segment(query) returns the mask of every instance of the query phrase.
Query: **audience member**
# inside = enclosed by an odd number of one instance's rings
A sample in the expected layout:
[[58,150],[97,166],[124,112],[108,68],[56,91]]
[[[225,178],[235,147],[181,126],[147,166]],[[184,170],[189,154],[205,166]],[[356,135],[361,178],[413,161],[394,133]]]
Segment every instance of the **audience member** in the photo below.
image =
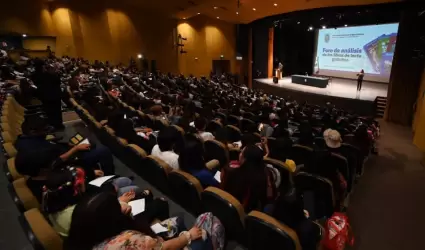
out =
[[207,121],[206,119],[202,117],[197,117],[199,118],[196,118],[194,123],[195,127],[197,130],[198,135],[205,141],[209,140],[213,140],[215,139],[211,132],[206,132],[205,130],[207,125]]
[[199,180],[204,189],[208,187],[208,186],[212,186],[219,187],[219,183],[214,177],[215,171],[212,171],[206,168],[206,163],[204,159],[204,150],[203,145],[195,141],[187,142],[185,147],[180,153],[178,161],[180,169],[191,174]]
[[211,240],[202,241],[203,230],[195,226],[188,231],[181,232],[178,237],[165,241],[161,238],[155,235],[147,222],[140,221],[136,222],[128,216],[123,214],[119,203],[115,196],[105,193],[101,193],[80,202],[75,208],[72,216],[72,220],[68,238],[65,244],[65,249],[70,250],[82,250],[91,249],[95,250],[112,249],[122,249],[131,246],[136,249],[144,250],[153,249],[181,249],[188,245],[192,249],[211,249]]
[[179,163],[178,161],[179,155],[174,152],[174,148],[177,144],[180,136],[178,131],[172,127],[167,127],[159,132],[157,140],[158,144],[154,146],[152,150],[151,155],[159,158],[168,164],[171,168],[175,169],[179,169]]

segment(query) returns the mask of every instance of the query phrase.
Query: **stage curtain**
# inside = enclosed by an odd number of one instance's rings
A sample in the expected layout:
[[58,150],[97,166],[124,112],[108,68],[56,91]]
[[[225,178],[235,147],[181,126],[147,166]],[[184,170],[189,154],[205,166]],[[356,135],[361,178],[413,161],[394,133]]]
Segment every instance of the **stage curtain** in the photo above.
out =
[[402,13],[399,29],[396,48],[393,63],[387,98],[387,105],[385,115],[385,120],[403,125],[411,125],[412,123],[414,110],[414,104],[417,99],[417,95],[423,67],[423,60],[415,56],[413,43],[419,39],[418,34],[423,34],[419,31],[424,26],[418,25],[418,14],[416,10],[412,9],[408,9]]

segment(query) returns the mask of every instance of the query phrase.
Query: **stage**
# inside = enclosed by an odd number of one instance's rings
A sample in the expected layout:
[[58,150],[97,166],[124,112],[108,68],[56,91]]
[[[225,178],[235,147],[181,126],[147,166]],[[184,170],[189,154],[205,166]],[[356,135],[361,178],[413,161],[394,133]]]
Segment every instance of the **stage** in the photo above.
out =
[[329,85],[325,88],[320,88],[293,83],[291,81],[291,77],[285,77],[274,84],[272,78],[266,78],[254,79],[253,83],[253,87],[259,89],[263,89],[266,93],[280,96],[285,98],[289,97],[300,102],[306,101],[313,104],[322,105],[328,102],[333,103],[339,107],[365,115],[374,115],[374,102],[377,96],[386,97],[387,95],[388,84],[363,81],[362,89],[360,93],[357,93],[357,81],[355,80],[336,78],[329,79]]

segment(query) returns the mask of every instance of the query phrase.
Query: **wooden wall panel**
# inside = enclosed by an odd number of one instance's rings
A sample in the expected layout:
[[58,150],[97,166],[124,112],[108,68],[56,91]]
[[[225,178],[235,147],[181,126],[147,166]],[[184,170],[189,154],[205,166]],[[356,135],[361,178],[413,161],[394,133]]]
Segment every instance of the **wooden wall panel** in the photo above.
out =
[[[83,57],[93,61],[97,59],[102,60],[108,60],[113,63],[123,62],[127,63],[131,57],[135,58],[140,53],[149,60],[156,60],[157,69],[167,72],[201,75],[208,75],[212,68],[212,60],[224,55],[224,59],[230,60],[232,72],[236,70],[235,53],[236,38],[234,25],[229,23],[203,16],[195,17],[191,19],[184,25],[178,23],[177,19],[168,18],[157,14],[148,12],[130,5],[118,4],[112,6],[113,2],[71,1],[59,3],[54,2],[48,3],[43,0],[15,0],[0,8],[0,32],[10,32],[25,33],[32,36],[56,36],[56,51],[57,56],[68,55],[74,57]],[[188,36],[188,44],[186,49],[189,53],[182,56],[178,56],[175,38],[178,30]],[[200,60],[194,60],[195,56]]]

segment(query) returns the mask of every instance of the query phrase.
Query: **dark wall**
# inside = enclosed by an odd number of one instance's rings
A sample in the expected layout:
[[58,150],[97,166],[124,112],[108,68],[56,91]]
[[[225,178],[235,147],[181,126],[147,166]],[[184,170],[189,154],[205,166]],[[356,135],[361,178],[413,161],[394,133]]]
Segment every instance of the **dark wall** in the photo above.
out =
[[304,73],[312,74],[315,45],[315,32],[307,30],[303,28],[295,26],[286,26],[284,24],[277,26],[274,30],[274,67],[276,68],[279,61],[284,65],[283,74],[285,76],[296,74],[306,74]]
[[268,57],[268,32],[269,26],[260,23],[252,26],[253,46],[253,65],[252,63],[253,71],[253,78],[262,78],[267,77]]

